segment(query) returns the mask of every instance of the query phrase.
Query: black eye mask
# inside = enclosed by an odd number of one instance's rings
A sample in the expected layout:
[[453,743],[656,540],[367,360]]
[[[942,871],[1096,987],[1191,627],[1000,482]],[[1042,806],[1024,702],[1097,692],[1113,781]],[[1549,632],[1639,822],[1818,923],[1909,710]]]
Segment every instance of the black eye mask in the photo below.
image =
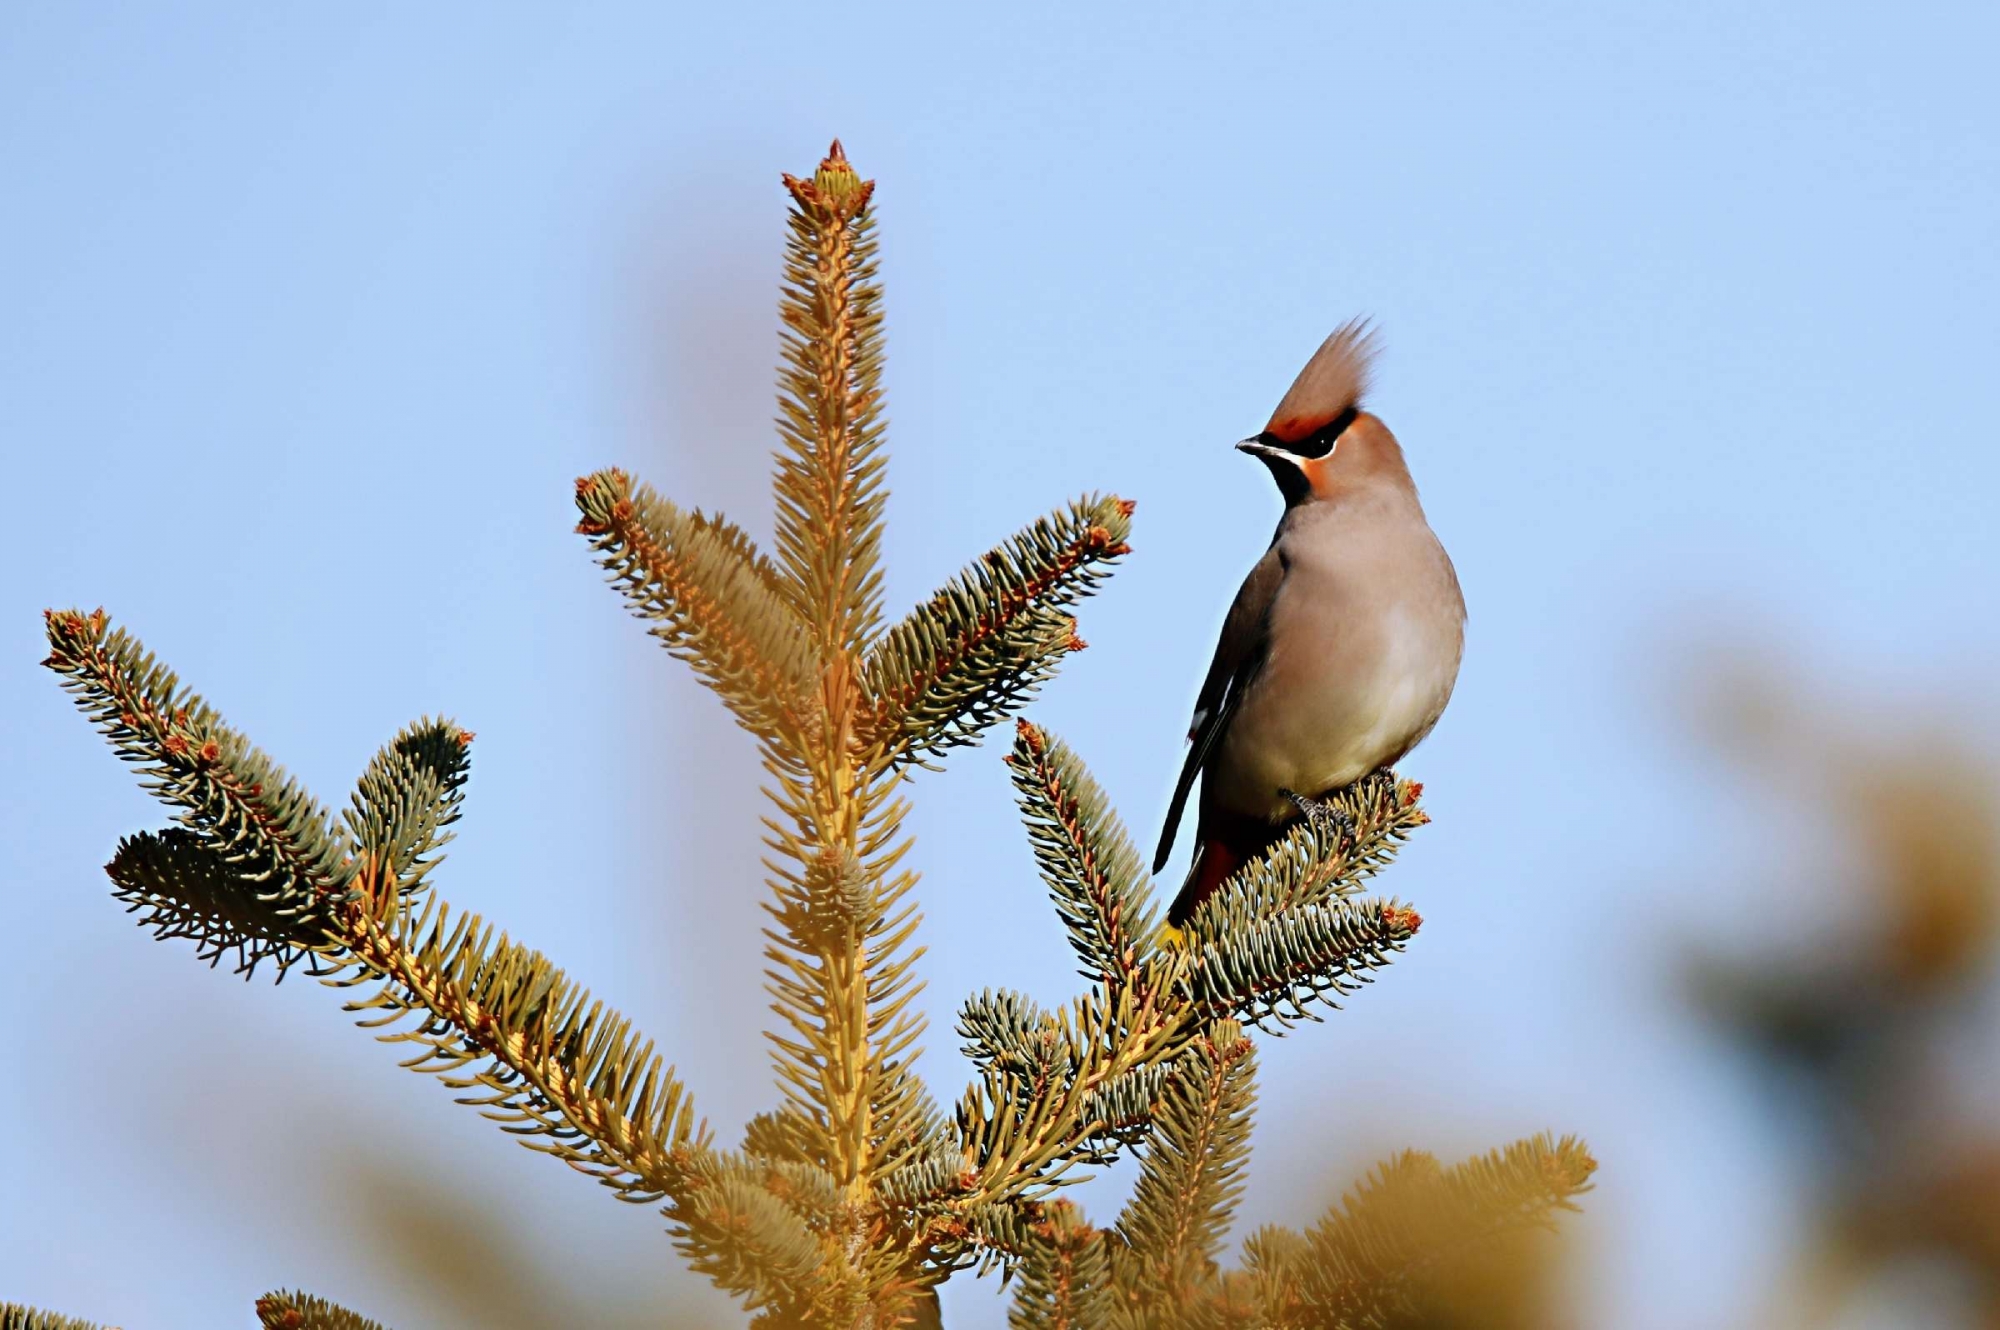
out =
[[1358,407],[1350,406],[1324,426],[1299,441],[1289,442],[1279,439],[1267,431],[1256,436],[1257,441],[1271,447],[1280,448],[1302,459],[1314,459],[1326,456],[1332,451],[1339,437],[1353,422],[1359,414]]

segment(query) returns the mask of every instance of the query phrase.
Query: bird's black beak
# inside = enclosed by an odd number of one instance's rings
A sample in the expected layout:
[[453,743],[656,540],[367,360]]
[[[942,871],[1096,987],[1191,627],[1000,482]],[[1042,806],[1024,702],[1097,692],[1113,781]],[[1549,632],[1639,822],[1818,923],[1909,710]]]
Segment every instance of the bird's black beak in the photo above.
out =
[[1312,490],[1301,458],[1293,451],[1280,445],[1267,433],[1237,442],[1236,449],[1254,457],[1265,465],[1289,507],[1305,500]]
[[1260,434],[1240,441],[1234,445],[1237,450],[1258,458],[1268,464],[1279,461],[1296,464],[1296,458],[1288,451],[1268,441],[1268,436]]

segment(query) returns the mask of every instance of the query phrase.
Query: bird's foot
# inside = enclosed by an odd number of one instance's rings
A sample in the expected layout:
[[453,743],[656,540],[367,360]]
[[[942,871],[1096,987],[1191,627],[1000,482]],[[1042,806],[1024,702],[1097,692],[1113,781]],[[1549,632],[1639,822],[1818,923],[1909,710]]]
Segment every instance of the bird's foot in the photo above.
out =
[[1379,793],[1379,798],[1390,808],[1395,808],[1398,803],[1398,780],[1393,770],[1387,766],[1379,767],[1365,779],[1371,783]]
[[1279,795],[1294,806],[1304,818],[1320,829],[1335,828],[1350,843],[1356,839],[1357,829],[1351,817],[1334,800],[1309,798],[1288,789],[1280,789]]

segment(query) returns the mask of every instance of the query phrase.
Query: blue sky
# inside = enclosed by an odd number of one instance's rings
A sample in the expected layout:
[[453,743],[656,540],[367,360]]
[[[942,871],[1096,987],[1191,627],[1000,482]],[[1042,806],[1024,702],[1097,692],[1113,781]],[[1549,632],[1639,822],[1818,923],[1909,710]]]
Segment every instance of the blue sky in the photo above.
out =
[[[1684,688],[1718,652],[1767,651],[1864,712],[1939,707],[1965,735],[1994,734],[1995,419],[2000,417],[2000,101],[1991,6],[1346,6],[921,8],[85,5],[10,8],[0,23],[0,433],[7,459],[0,621],[1,814],[0,999],[21,1090],[0,1100],[0,1295],[159,1330],[228,1323],[265,1286],[301,1283],[410,1327],[439,1313],[358,1255],[327,1151],[389,1141],[619,1290],[686,1284],[656,1224],[507,1142],[348,1026],[331,994],[303,983],[245,988],[136,933],[109,900],[99,868],[119,834],[161,821],[36,665],[44,605],[104,605],[331,803],[398,724],[443,709],[479,732],[469,814],[440,888],[551,954],[653,1030],[726,1132],[763,1105],[754,761],[718,707],[624,617],[571,533],[570,477],[613,461],[764,532],[783,170],[807,170],[836,133],[880,190],[893,420],[889,600],[905,606],[1030,517],[1090,488],[1137,499],[1134,556],[1082,619],[1091,646],[1031,710],[1087,756],[1143,842],[1152,839],[1216,623],[1277,511],[1264,473],[1234,453],[1329,327],[1368,311],[1386,338],[1376,405],[1399,434],[1470,602],[1470,651],[1452,711],[1404,770],[1427,782],[1435,822],[1385,884],[1425,911],[1421,943],[1337,1019],[1267,1048],[1248,1219],[1304,1221],[1370,1159],[1406,1143],[1457,1156],[1544,1127],[1587,1134],[1605,1168],[1576,1234],[1587,1323],[1638,1329],[1744,1325],[1793,1242],[1797,1163],[1675,1000],[1671,943],[1811,927],[1812,895],[1746,911],[1740,894],[1799,847],[1686,731]],[[949,1018],[965,992],[997,984],[1060,997],[1071,969],[989,746],[915,788],[937,1083],[960,1079]],[[1001,1324],[992,1288],[962,1285],[947,1304],[953,1328]],[[1107,1214],[1120,1178],[1085,1193]]]

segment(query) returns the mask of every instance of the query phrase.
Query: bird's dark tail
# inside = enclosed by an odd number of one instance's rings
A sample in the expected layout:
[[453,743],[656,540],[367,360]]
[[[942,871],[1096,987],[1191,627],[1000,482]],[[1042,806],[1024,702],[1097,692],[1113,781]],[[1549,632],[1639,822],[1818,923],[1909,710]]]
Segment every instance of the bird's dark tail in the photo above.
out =
[[1168,911],[1168,923],[1175,928],[1184,927],[1194,910],[1217,889],[1243,862],[1224,840],[1218,839],[1205,839],[1198,842],[1189,871],[1179,892]]
[[1268,850],[1285,829],[1256,819],[1232,818],[1225,822],[1209,817],[1204,817],[1190,869],[1180,891],[1169,908],[1167,920],[1170,927],[1181,929],[1197,908],[1246,863]]

